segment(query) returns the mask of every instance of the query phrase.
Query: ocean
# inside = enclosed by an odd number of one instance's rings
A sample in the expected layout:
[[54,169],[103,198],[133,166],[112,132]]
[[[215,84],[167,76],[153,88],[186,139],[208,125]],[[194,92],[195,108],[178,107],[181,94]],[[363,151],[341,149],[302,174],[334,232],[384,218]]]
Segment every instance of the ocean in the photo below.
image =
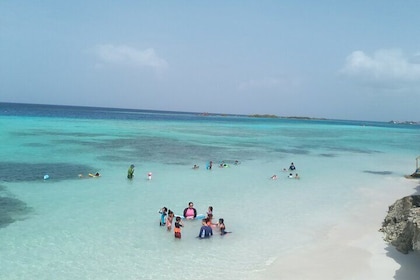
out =
[[[259,118],[244,116],[66,106],[0,103],[0,139],[2,144],[0,166],[0,279],[216,279],[256,279],[278,258],[316,243],[321,233],[346,218],[363,199],[362,191],[379,192],[386,187],[410,187],[414,183],[402,177],[415,171],[415,157],[420,155],[420,127],[415,125],[362,121],[276,118]],[[180,215],[190,200],[203,215],[212,205],[215,221],[223,217],[229,234],[222,236],[215,227],[213,238],[202,240],[197,237],[201,224],[200,220],[184,221],[181,240],[175,239],[173,232],[159,226],[159,210],[165,206]],[[131,164],[135,165],[134,179],[127,179],[127,171]],[[288,173],[299,174],[300,179],[288,179]],[[286,171],[292,161],[297,170]],[[211,171],[206,168],[210,160],[214,163]],[[98,171],[101,177],[88,177]],[[269,179],[276,173],[278,180]],[[147,176],[149,172],[153,174],[151,181]]]

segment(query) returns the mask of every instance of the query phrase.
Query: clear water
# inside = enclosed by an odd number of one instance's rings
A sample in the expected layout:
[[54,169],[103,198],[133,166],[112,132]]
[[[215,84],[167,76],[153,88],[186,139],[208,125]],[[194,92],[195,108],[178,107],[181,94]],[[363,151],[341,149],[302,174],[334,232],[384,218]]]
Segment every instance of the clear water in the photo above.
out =
[[[366,187],[380,191],[383,186],[408,184],[401,177],[415,170],[415,158],[420,152],[420,127],[382,123],[320,120],[260,119],[239,116],[203,116],[192,113],[163,112],[96,108],[30,105],[0,103],[0,212],[0,279],[212,279],[220,277],[227,279],[253,279],[279,256],[313,243],[317,232],[336,223],[358,202],[358,189]],[[209,205],[213,205],[215,218],[223,217],[228,230],[234,232],[225,236],[215,235],[209,240],[197,240],[201,221],[186,221],[181,240],[175,240],[173,233],[159,226],[158,210],[164,205],[180,215],[189,201],[193,201],[199,213],[205,213]],[[294,161],[301,180],[289,179],[283,169],[289,166]],[[126,178],[127,169],[132,162],[136,165],[135,176],[131,181]],[[229,163],[229,168],[218,168],[218,163],[224,160]],[[101,178],[88,178],[88,173],[101,172]],[[211,171],[204,168],[210,159],[215,163]],[[147,181],[147,172],[153,172],[153,180]],[[191,169],[194,164],[201,166],[198,170]],[[269,180],[276,173],[280,179]],[[47,174],[51,177],[47,181],[42,177]],[[240,165],[231,164],[239,159]]]

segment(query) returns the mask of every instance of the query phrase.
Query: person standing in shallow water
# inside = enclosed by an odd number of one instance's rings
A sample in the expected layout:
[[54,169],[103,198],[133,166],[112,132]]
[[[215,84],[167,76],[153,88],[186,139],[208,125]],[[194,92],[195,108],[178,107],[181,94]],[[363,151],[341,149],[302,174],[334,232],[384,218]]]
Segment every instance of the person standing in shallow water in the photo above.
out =
[[133,164],[131,165],[130,166],[128,170],[127,177],[128,179],[132,179],[134,176],[134,170],[135,166]]
[[183,227],[183,224],[181,220],[181,217],[177,216],[176,219],[174,226],[174,237],[180,239],[181,239],[181,227]]

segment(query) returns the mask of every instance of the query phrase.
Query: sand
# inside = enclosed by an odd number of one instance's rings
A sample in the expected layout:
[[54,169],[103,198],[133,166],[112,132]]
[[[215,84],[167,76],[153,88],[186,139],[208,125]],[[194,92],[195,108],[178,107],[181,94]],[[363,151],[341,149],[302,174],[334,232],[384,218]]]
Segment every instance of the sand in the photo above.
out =
[[405,255],[399,252],[395,248],[383,241],[383,233],[379,232],[383,220],[387,214],[388,206],[392,204],[398,199],[408,195],[420,193],[420,186],[418,181],[402,181],[400,186],[385,186],[382,192],[374,192],[366,188],[360,189],[360,203],[352,207],[349,216],[325,231],[318,234],[318,242],[309,248],[303,248],[277,259],[269,268],[260,275],[262,279],[309,279],[313,280],[320,279],[343,279],[347,280],[354,279],[385,280],[389,279],[410,280],[420,280],[420,252],[415,252]]

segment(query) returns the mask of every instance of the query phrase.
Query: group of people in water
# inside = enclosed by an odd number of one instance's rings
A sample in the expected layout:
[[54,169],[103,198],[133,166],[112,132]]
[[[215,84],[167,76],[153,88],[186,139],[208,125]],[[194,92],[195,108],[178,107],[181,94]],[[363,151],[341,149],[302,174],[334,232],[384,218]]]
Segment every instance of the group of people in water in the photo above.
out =
[[[289,179],[300,179],[300,176],[296,172],[294,176],[293,173],[290,171],[295,171],[296,169],[296,168],[293,162],[292,161],[288,169],[284,168],[283,171],[285,172],[289,171],[290,172],[288,176]],[[270,179],[274,180],[278,179],[278,176],[275,174],[271,176]]]
[[[296,172],[293,176],[293,173],[291,173],[297,169],[292,161],[288,169],[284,168],[283,171],[285,172],[289,171],[290,172],[288,176],[289,179],[300,179],[300,176]],[[128,169],[127,174],[127,178],[129,179],[133,179],[134,175],[135,165],[131,164]],[[219,162],[219,167],[222,168],[229,167],[229,164],[224,161]],[[206,167],[207,170],[211,170],[213,166],[213,161],[209,161]],[[152,180],[152,174],[150,171],[147,175],[148,180]],[[275,180],[279,177],[275,174],[270,177],[270,179]],[[194,164],[192,168],[193,169],[199,169],[199,165],[195,164]],[[236,165],[240,164],[239,160],[235,160],[232,164]],[[95,177],[100,177],[99,173],[97,173]]]
[[[127,178],[129,179],[133,179],[134,176],[135,166],[134,164],[131,164],[128,169],[127,174]],[[147,177],[148,180],[152,180],[152,172],[148,172]]]
[[174,212],[166,207],[159,210],[160,215],[160,226],[166,226],[167,230],[170,231],[172,230],[172,223],[173,225],[174,237],[177,239],[181,239],[181,228],[184,227],[183,219],[187,220],[198,219],[202,219],[202,224],[199,233],[197,237],[201,239],[210,238],[213,234],[213,228],[217,228],[220,230],[220,234],[224,235],[231,232],[226,232],[226,227],[224,223],[224,219],[220,218],[217,223],[213,223],[213,207],[209,205],[206,215],[202,217],[197,215],[197,211],[194,207],[193,202],[189,202],[187,207],[183,210],[183,216],[175,216]]
[[[221,168],[224,168],[229,167],[229,163],[227,161],[223,160],[221,161],[220,161],[218,166]],[[213,166],[213,161],[209,161],[206,165],[206,169],[208,170],[212,170]],[[228,161],[230,162],[234,165],[238,165],[241,163],[237,160],[233,161]],[[192,168],[193,169],[199,169],[199,165],[195,164],[194,165]]]
[[[128,169],[127,174],[127,178],[131,180],[134,176],[135,166],[134,164],[131,164]],[[224,161],[222,161],[219,163],[219,167],[222,168],[229,167],[229,164]],[[209,161],[206,167],[207,170],[211,170],[213,166],[213,161]],[[152,178],[152,172],[148,172],[147,176],[148,180],[151,180]],[[200,166],[196,164],[194,164],[192,168],[193,169],[199,169]],[[239,165],[241,163],[237,160],[236,160],[232,163],[235,165]],[[99,173],[97,173],[97,177],[99,177]],[[81,177],[81,175],[78,176]]]
[[[229,167],[229,163],[223,160],[219,163],[219,167],[221,168],[224,168]],[[208,170],[212,170],[213,166],[213,161],[211,160],[207,163],[206,168]],[[236,161],[230,162],[234,165],[238,165],[240,163],[239,160],[234,160]],[[196,164],[194,164],[193,169],[197,169],[201,167],[200,166]]]

